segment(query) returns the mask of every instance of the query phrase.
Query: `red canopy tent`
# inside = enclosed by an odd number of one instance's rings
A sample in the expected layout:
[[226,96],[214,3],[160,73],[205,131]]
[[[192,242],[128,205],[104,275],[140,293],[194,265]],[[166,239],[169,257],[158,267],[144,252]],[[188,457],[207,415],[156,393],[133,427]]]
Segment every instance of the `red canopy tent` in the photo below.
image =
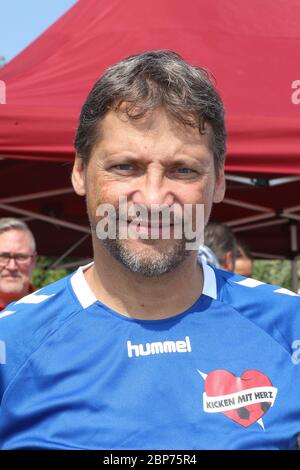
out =
[[0,155],[1,159],[0,215],[15,214],[26,218],[37,235],[39,250],[42,254],[57,255],[74,246],[74,254],[89,255],[90,249],[86,235],[88,230],[83,201],[72,194],[69,177],[71,162],[74,156],[73,140],[80,108],[89,89],[106,67],[127,55],[149,49],[173,49],[189,61],[207,68],[215,74],[217,86],[225,102],[229,135],[227,164],[228,190],[225,202],[215,207],[213,217],[228,222],[253,250],[266,256],[279,257],[297,256],[299,239],[296,227],[300,219],[297,197],[300,187],[300,101],[299,83],[300,29],[300,3],[296,0],[230,0],[185,0],[153,0],[149,2],[134,0],[79,0],[72,8],[26,49],[0,71],[0,79],[6,86],[6,105],[0,105]]

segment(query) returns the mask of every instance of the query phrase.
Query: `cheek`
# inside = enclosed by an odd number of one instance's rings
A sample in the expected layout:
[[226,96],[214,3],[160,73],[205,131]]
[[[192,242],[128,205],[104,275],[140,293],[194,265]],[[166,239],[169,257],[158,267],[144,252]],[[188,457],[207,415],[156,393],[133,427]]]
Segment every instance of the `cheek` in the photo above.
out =
[[[193,206],[193,230],[199,229],[201,226],[203,230],[209,218],[211,210],[213,194],[213,186],[208,177],[202,180],[202,181],[192,185],[185,186],[184,191],[177,193],[177,197],[181,204],[189,206],[192,204]],[[196,211],[196,205],[200,205],[203,206],[200,211]],[[204,213],[202,212],[204,208]]]
[[89,209],[95,210],[99,205],[104,203],[113,205],[116,208],[119,204],[119,200],[120,196],[129,196],[131,191],[132,185],[129,183],[121,182],[111,178],[104,174],[98,174],[96,177],[92,176],[88,179],[87,190],[87,201]]
[[91,168],[87,175],[86,184],[86,201],[89,211],[94,214],[98,205],[102,202],[106,202],[104,194],[105,194],[105,190],[104,186],[102,182],[102,178],[93,172]]
[[19,271],[19,274],[23,277],[21,278],[26,279],[30,277],[31,277],[32,271],[33,271],[33,267],[20,267],[18,271]]
[[186,203],[196,203],[211,206],[213,198],[214,190],[214,179],[207,176],[203,178],[201,182],[198,183],[193,187],[188,188],[188,190],[185,190],[184,197]]
[[211,211],[213,202],[214,192],[214,185],[215,183],[213,178],[209,177],[207,177],[202,183],[200,189],[199,187],[198,199],[198,203],[203,204],[204,204],[204,224],[206,225],[210,216]]

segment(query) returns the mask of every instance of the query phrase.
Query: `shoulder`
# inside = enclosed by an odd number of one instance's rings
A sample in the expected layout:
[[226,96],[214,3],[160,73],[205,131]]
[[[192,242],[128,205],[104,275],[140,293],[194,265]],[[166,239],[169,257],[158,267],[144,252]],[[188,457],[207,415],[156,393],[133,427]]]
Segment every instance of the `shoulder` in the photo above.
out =
[[262,311],[264,307],[272,306],[274,312],[288,306],[293,306],[298,307],[300,304],[300,296],[294,292],[282,287],[265,283],[253,278],[247,278],[240,275],[219,269],[215,269],[218,286],[218,292],[221,299],[226,302],[230,300],[232,302],[237,306],[241,305],[245,306],[250,305],[256,306],[257,312]]
[[26,296],[16,302],[10,304],[5,310],[0,313],[0,385],[0,399],[1,397],[1,387],[5,388],[13,376],[32,354],[42,344],[45,339],[55,331],[71,316],[82,308],[73,293],[70,284],[70,275],[60,280]]
[[300,296],[290,290],[277,286],[267,284],[251,278],[247,278],[233,273],[217,269],[215,270],[217,282],[218,296],[220,301],[228,304],[232,307],[240,314],[244,316],[271,335],[279,342],[292,354],[295,347],[296,342],[300,340]]

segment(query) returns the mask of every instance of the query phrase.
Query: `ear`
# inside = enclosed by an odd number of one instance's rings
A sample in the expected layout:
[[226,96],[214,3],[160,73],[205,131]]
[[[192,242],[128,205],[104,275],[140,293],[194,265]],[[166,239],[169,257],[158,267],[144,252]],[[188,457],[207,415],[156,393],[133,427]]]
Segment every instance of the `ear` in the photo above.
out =
[[234,259],[232,251],[228,251],[225,256],[224,265],[223,265],[226,270],[229,271],[233,272],[235,267],[234,264]]
[[223,198],[224,199],[226,187],[226,183],[225,178],[224,169],[223,167],[218,170],[218,174],[216,177],[215,187],[214,191],[213,202],[216,203],[222,202]]
[[85,166],[81,157],[80,157],[76,154],[71,177],[72,183],[74,190],[78,195],[83,196],[86,194],[85,187]]

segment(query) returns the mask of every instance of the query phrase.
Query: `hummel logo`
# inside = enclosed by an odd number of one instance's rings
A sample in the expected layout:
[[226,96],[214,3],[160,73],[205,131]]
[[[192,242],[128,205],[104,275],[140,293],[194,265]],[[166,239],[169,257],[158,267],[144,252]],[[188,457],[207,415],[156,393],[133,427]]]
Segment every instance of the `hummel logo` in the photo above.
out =
[[130,342],[132,341],[127,341],[127,349],[129,358],[143,356],[155,355],[159,354],[168,353],[184,353],[192,351],[190,339],[187,335],[184,340],[158,342],[146,343],[146,345],[141,344],[135,345]]

